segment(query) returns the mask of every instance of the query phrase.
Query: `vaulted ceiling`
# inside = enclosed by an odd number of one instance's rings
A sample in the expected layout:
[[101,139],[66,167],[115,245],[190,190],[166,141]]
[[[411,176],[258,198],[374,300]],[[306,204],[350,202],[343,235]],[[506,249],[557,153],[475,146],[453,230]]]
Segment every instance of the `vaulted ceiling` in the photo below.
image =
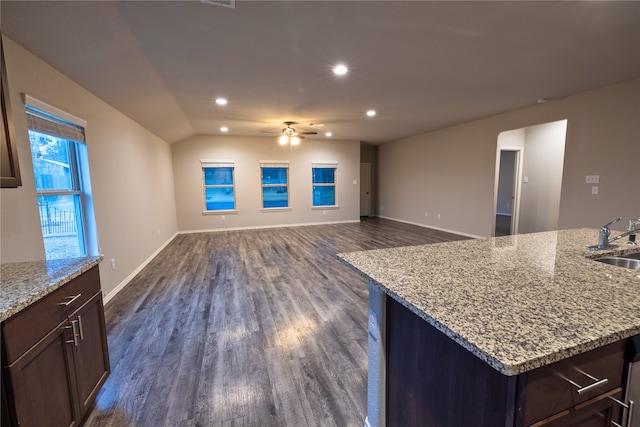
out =
[[[302,129],[315,122],[321,139],[328,130],[338,139],[354,139],[377,144],[535,104],[538,99],[554,99],[640,77],[640,2],[594,1],[543,2],[423,1],[236,1],[234,9],[195,1],[1,1],[0,6],[2,33],[171,144],[193,134],[221,134],[220,127],[226,126],[230,135],[265,136],[261,131],[281,129],[283,120],[297,121]],[[335,76],[331,70],[339,62],[350,67],[346,76]],[[215,105],[214,99],[222,96],[229,100],[226,106]],[[369,108],[377,111],[375,118],[364,115]]]

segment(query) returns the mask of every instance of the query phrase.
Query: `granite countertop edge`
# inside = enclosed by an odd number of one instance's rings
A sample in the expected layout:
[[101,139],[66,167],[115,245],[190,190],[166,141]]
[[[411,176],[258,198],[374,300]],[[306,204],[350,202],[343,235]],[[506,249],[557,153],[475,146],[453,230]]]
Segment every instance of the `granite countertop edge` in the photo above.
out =
[[[345,265],[353,270],[370,283],[410,310],[431,325],[443,333],[502,374],[509,376],[517,375],[567,358],[635,335],[640,333],[640,322],[626,328],[613,331],[609,333],[587,338],[578,339],[565,347],[555,348],[554,351],[536,355],[518,361],[508,360],[501,360],[490,352],[475,345],[469,337],[462,336],[464,332],[456,332],[435,317],[417,307],[409,299],[387,286],[379,280],[362,271],[348,260],[342,257],[350,255],[346,253],[338,255],[338,259]],[[569,259],[574,258],[579,259],[594,259],[600,257],[614,255],[620,255],[632,252],[638,252],[640,247],[617,246],[619,247],[591,252],[587,251],[562,254],[562,258]],[[470,241],[495,241],[496,238],[484,238]],[[614,272],[620,267],[607,266]],[[438,245],[446,245],[449,243],[439,243]],[[420,245],[424,246],[435,246],[433,245]]]
[[35,261],[1,264],[2,272],[0,276],[1,285],[0,296],[0,322],[8,319],[12,316],[51,293],[100,263],[104,256],[89,256],[67,260],[51,261]]

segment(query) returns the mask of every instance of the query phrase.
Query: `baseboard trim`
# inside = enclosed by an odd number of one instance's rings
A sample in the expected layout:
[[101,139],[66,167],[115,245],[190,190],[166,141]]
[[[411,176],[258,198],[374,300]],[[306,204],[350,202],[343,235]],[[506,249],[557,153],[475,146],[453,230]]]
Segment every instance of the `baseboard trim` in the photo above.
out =
[[361,222],[359,218],[356,220],[334,221],[328,222],[301,223],[291,224],[266,225],[260,226],[238,227],[224,228],[208,229],[188,230],[180,231],[176,234],[210,233],[208,232],[238,231],[246,230],[265,229],[279,228],[298,227],[306,226],[325,225],[340,224],[353,223],[357,223]]
[[103,304],[108,304],[112,298],[119,292],[143,269],[179,234],[180,233],[176,232],[155,251],[141,264],[121,282],[110,292],[103,297]]
[[395,218],[378,215],[379,218],[387,219],[390,220],[400,222],[417,226],[450,233],[464,236],[477,239],[484,238],[486,236],[482,236],[463,232],[457,230],[453,230],[422,224],[410,221],[403,220]]

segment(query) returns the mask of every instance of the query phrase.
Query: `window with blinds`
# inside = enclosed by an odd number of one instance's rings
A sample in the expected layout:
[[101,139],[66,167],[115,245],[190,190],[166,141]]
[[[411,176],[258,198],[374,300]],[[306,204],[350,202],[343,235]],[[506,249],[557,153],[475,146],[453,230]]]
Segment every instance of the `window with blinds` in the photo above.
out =
[[336,182],[337,162],[312,162],[312,207],[337,207],[336,192]]
[[[80,257],[88,254],[87,233],[87,221],[93,221],[93,217],[87,213],[90,188],[86,151],[84,127],[54,114],[60,110],[26,96],[26,108],[28,129],[41,226],[47,260]],[[82,125],[87,124],[83,120],[77,119]],[[62,112],[63,116],[74,117]]]
[[262,203],[263,209],[278,209],[289,208],[289,162],[261,162],[261,181]]
[[205,212],[224,212],[236,210],[235,187],[235,181],[234,177],[235,163],[229,160],[201,160],[204,188]]

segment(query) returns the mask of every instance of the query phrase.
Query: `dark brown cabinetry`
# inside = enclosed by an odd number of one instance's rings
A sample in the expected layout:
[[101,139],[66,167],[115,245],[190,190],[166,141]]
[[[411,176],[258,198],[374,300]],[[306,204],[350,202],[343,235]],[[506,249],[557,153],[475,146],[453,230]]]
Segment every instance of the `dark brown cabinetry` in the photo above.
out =
[[613,421],[619,423],[625,412],[617,401],[621,400],[625,359],[626,339],[516,376],[504,376],[394,300],[387,298],[387,427],[407,426],[453,427],[457,426],[494,427],[498,426],[573,427],[611,427]]
[[16,137],[12,117],[9,95],[9,89],[7,79],[3,48],[0,33],[0,108],[2,115],[0,122],[0,187],[4,187],[14,188],[21,185],[21,179],[16,146]]
[[3,379],[6,383],[9,411],[13,424],[23,426],[78,426],[93,402],[98,391],[110,372],[106,340],[104,317],[98,271],[95,267],[71,282],[10,318],[2,324],[3,344]]

